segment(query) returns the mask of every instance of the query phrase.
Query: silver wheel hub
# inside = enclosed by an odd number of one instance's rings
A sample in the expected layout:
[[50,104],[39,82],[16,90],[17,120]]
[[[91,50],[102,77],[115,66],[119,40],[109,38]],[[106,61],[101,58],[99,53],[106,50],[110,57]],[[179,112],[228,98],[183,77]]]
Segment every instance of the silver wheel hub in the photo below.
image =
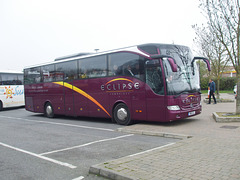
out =
[[117,115],[118,119],[121,120],[125,120],[126,119],[128,114],[127,113],[126,109],[122,108],[120,108],[119,110],[118,108]]
[[47,106],[46,111],[46,112],[48,115],[52,114],[52,107],[51,106]]

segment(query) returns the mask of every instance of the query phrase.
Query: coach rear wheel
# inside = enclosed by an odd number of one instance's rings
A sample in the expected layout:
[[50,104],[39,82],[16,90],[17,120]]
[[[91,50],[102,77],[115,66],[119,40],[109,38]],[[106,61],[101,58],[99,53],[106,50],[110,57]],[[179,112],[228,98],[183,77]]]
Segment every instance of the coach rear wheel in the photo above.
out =
[[113,115],[114,119],[118,124],[123,125],[128,125],[132,123],[132,122],[129,109],[128,108],[125,104],[121,103],[117,105],[114,109]]
[[51,104],[51,103],[48,102],[45,106],[45,115],[49,118],[53,118],[54,117],[54,113],[53,108]]

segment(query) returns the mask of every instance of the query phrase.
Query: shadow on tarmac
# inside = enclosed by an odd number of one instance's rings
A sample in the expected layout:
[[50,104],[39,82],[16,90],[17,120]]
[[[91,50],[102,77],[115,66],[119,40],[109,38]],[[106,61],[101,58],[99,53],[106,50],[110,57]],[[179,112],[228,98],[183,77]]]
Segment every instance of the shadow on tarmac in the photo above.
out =
[[183,119],[175,121],[167,122],[157,122],[141,121],[137,121],[132,125],[139,124],[154,125],[167,127],[174,126],[181,126],[185,124],[193,123],[197,121],[200,121],[200,119],[196,118],[189,118],[187,119]]

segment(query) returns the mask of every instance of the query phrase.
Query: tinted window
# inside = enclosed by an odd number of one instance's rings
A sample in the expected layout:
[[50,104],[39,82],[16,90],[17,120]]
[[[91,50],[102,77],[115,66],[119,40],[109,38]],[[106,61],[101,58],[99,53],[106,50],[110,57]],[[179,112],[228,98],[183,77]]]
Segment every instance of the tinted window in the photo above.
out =
[[164,93],[164,87],[162,75],[161,67],[157,66],[150,66],[146,68],[146,82],[156,94],[160,94],[163,95]]
[[99,56],[95,57],[79,60],[79,78],[88,78],[99,77],[103,77],[107,76],[107,63],[106,56]]
[[66,81],[70,81],[76,79],[77,79],[77,61],[70,61],[68,62],[64,62],[56,64],[56,68],[55,77],[56,81],[61,81],[65,80]]
[[24,72],[24,82],[25,84],[38,83],[42,82],[41,78],[41,74],[40,67],[36,67],[36,68],[25,69]]
[[135,54],[127,53],[117,53],[109,55],[109,75],[115,76],[116,75],[129,76],[133,76],[140,79],[144,80],[144,62],[145,62],[144,58],[141,57]]
[[19,85],[23,85],[23,74],[18,74],[17,77],[18,75],[18,79],[16,84]]
[[144,46],[139,46],[139,48],[149,54],[158,54],[158,51],[156,46],[152,45],[148,45]]
[[47,66],[43,66],[42,69],[42,76],[43,82],[50,82],[55,81],[55,74],[54,65],[45,65]]
[[22,85],[23,75],[21,74],[16,74],[4,73],[0,75],[0,85]]

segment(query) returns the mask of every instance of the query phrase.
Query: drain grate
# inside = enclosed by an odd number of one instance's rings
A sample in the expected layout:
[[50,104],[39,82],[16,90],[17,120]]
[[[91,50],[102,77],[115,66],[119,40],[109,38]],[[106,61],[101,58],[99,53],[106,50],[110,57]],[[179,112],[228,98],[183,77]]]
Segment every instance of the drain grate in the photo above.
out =
[[235,129],[239,127],[240,126],[230,126],[226,125],[226,126],[219,127],[222,128],[231,129]]

